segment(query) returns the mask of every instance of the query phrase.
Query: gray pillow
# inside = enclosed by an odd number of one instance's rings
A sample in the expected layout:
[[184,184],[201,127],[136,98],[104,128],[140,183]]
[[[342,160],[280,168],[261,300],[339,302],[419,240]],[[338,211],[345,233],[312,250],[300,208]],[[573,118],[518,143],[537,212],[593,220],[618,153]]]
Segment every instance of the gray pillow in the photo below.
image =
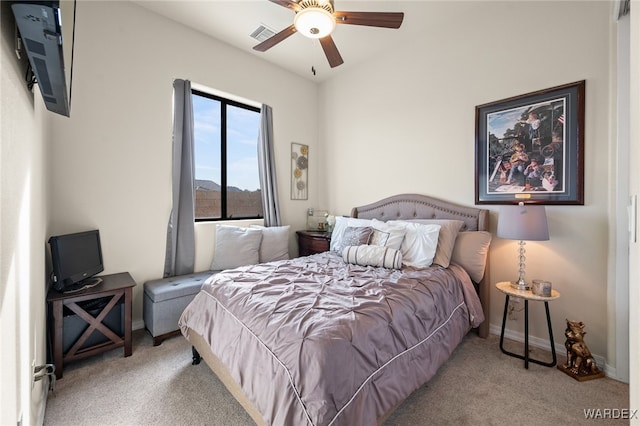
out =
[[250,228],[256,229],[260,229],[262,233],[262,238],[259,251],[259,259],[260,263],[264,263],[273,261],[289,259],[289,233],[290,225],[281,226],[267,227],[256,225],[250,225]]
[[217,270],[232,269],[240,266],[251,265],[259,263],[259,252],[261,240],[263,235],[261,229],[256,229],[227,225],[216,225],[215,249],[214,258],[212,263],[211,270]]
[[333,230],[331,234],[330,245],[330,250],[339,252],[339,254],[342,254],[342,250],[346,245],[342,244],[342,239],[345,229],[350,226],[353,227],[366,227],[372,225],[372,220],[347,217],[339,216],[335,216],[335,224]]
[[482,279],[484,275],[485,266],[492,236],[489,232],[483,231],[467,231],[458,233],[451,259],[451,263],[457,264],[463,267],[468,273],[474,282],[479,283]]
[[341,255],[345,247],[351,246],[355,246],[364,245],[368,244],[370,239],[373,232],[373,227],[354,227],[348,226],[345,230],[339,245],[336,249]]

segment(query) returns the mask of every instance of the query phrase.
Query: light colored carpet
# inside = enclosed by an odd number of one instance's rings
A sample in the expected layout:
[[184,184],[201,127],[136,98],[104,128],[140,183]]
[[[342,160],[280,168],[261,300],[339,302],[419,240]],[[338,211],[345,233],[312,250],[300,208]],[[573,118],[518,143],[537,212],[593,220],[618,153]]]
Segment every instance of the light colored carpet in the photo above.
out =
[[[57,382],[55,395],[49,393],[44,425],[222,425],[229,426],[253,424],[250,418],[204,363],[192,367],[190,344],[181,336],[170,338],[155,348],[146,330],[133,331],[133,356],[124,359],[122,348],[92,358],[72,363],[64,369],[64,378]],[[580,425],[594,422],[585,418],[584,409],[623,409],[629,406],[629,385],[607,378],[578,382],[557,369],[532,364],[526,371],[523,361],[500,353],[497,335],[482,340],[471,332],[432,380],[412,394],[387,421],[385,425]],[[522,351],[522,343],[508,342],[507,350]],[[541,359],[551,355],[535,349],[531,356]],[[628,424],[628,420],[621,419],[617,423]],[[559,362],[564,361],[564,354],[559,354]]]

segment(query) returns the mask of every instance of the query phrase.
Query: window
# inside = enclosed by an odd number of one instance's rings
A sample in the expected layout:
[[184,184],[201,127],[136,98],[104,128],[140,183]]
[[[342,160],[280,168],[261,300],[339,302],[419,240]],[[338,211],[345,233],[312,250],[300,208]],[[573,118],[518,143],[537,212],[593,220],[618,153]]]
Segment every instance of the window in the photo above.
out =
[[263,218],[263,210],[258,171],[257,145],[260,122],[260,109],[258,108],[192,89],[194,117],[195,211],[195,221],[255,218]]

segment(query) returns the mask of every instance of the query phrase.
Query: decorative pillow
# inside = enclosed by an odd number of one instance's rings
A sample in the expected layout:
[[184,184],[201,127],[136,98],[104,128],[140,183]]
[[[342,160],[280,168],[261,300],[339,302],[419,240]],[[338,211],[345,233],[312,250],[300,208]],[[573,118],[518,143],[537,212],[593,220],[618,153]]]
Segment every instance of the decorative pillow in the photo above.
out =
[[402,226],[406,232],[405,237],[400,248],[402,255],[404,265],[411,266],[418,268],[424,268],[430,266],[433,262],[438,242],[438,237],[441,226],[433,224],[428,225],[404,221],[394,221],[393,225]]
[[289,234],[290,226],[265,227],[258,225],[250,225],[250,228],[259,229],[262,231],[262,238],[259,250],[259,262],[263,263],[280,260],[285,260],[290,258],[289,253]]
[[452,253],[451,262],[462,266],[467,272],[473,281],[477,283],[483,278],[487,256],[492,236],[488,231],[468,231],[466,232],[459,232]]
[[256,229],[227,225],[216,225],[215,249],[214,258],[212,263],[211,270],[217,270],[232,269],[240,266],[251,265],[259,263],[259,251],[263,233],[260,229]]
[[345,230],[341,239],[340,245],[336,247],[336,251],[341,253],[345,247],[350,246],[368,245],[370,238],[374,228],[368,227],[356,227],[348,226]]
[[348,246],[343,249],[343,259],[346,262],[363,266],[371,266],[398,269],[402,268],[402,256],[400,250],[382,246],[361,245],[357,246]]
[[367,219],[363,219],[339,216],[336,216],[334,228],[331,234],[330,249],[332,251],[337,251],[341,253],[343,248],[347,245],[342,244],[342,238],[344,234],[345,229],[350,226],[353,227],[366,227],[371,226],[371,220]]
[[371,239],[369,243],[371,245],[383,246],[395,249],[400,249],[406,233],[403,227],[399,226],[394,226],[386,222],[374,219],[372,221],[372,226],[374,229]]
[[373,228],[373,232],[372,233],[369,241],[369,245],[376,246],[382,246],[382,247],[386,246],[387,242],[388,242],[391,235],[391,234],[392,233],[383,231]]
[[433,263],[441,266],[447,268],[450,262],[451,256],[455,243],[458,234],[465,224],[464,221],[458,220],[434,219],[413,219],[407,221],[423,224],[437,224],[441,226],[436,251],[434,258]]

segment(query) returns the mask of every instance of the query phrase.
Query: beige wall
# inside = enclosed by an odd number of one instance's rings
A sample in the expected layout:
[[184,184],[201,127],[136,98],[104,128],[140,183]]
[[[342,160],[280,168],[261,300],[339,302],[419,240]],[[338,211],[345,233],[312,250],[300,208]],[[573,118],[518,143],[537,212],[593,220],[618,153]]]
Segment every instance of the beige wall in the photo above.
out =
[[0,58],[1,69],[0,78],[0,274],[0,366],[0,424],[37,424],[42,422],[46,389],[40,381],[32,387],[31,364],[40,365],[46,363],[45,328],[45,245],[49,213],[47,174],[48,170],[47,160],[49,140],[45,132],[46,118],[41,100],[28,91],[24,78],[24,67],[16,59],[13,42],[14,38],[11,13],[7,3],[1,2],[2,31]]
[[[610,189],[615,187],[610,147],[613,142],[610,118],[611,78],[609,60],[612,56],[610,2],[581,2],[518,2],[507,7],[505,2],[461,2],[431,3],[433,15],[455,18],[425,21],[437,28],[438,37],[425,37],[416,31],[414,45],[394,48],[393,52],[362,65],[321,85],[320,112],[324,115],[319,125],[327,190],[322,197],[333,214],[348,214],[352,206],[370,202],[398,192],[414,192],[433,195],[468,205],[474,204],[475,106],[513,96],[580,80],[586,80],[585,174],[585,206],[547,206],[551,241],[527,244],[527,276],[549,279],[563,297],[550,304],[555,341],[563,347],[565,318],[580,320],[586,324],[587,342],[591,350],[609,363],[616,361],[607,340],[613,336],[607,315],[607,287],[613,285],[608,272],[614,263],[607,248],[613,220]],[[494,238],[491,251],[491,281],[496,282],[514,279],[517,274],[517,242]],[[531,305],[531,333],[543,343],[548,340],[543,306]],[[501,326],[504,297],[493,289],[490,320],[494,333]],[[524,320],[521,316],[507,324],[508,330],[521,335]],[[411,12],[413,5],[405,3],[407,28],[414,28],[410,20],[424,18]],[[487,206],[492,212],[492,228],[497,224],[497,206]]]
[[[312,152],[317,149],[316,106],[309,99],[316,99],[317,88],[314,84],[254,57],[152,13],[132,3],[94,1],[77,3],[76,34],[71,118],[54,116],[55,145],[52,151],[53,212],[52,233],[63,233],[95,227],[100,229],[106,273],[129,271],[138,283],[134,293],[134,325],[142,326],[142,285],[144,281],[161,277],[163,272],[167,222],[171,207],[172,81],[181,78],[256,102],[272,105],[274,112],[274,133],[283,220],[295,229],[304,226],[306,207],[314,205],[313,194],[309,201],[290,201],[288,195],[290,142],[308,143]],[[213,242],[200,237],[213,235],[214,224],[198,225],[196,269],[207,268],[212,262]],[[311,156],[312,183],[318,181],[316,160]],[[295,237],[291,234],[291,249],[295,250]]]

